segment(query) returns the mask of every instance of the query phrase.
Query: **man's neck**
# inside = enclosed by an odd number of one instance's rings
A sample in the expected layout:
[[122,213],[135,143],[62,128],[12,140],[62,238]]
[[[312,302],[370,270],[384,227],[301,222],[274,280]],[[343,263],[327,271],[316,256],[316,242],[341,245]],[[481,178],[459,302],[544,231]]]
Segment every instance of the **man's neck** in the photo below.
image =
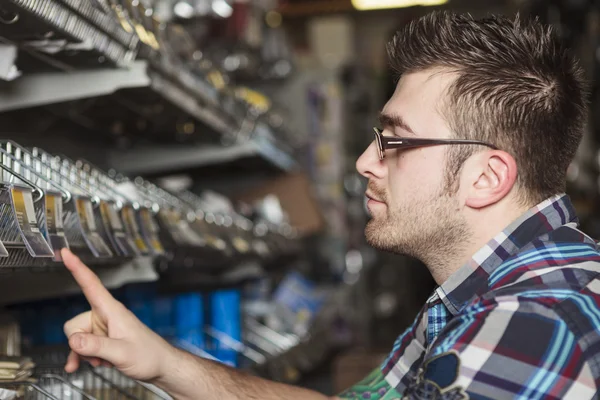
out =
[[483,247],[491,240],[504,230],[513,222],[523,215],[530,207],[513,207],[499,207],[493,210],[479,211],[475,211],[468,216],[471,233],[468,237],[456,244],[453,251],[440,256],[439,253],[427,260],[422,260],[426,265],[435,281],[438,285],[442,285],[446,281],[463,266]]

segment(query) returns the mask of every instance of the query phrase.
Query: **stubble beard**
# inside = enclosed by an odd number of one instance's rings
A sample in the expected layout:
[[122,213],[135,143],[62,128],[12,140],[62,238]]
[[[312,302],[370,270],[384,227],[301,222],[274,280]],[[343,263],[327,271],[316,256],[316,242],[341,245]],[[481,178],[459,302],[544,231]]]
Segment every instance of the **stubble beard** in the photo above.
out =
[[370,245],[380,250],[413,257],[418,259],[428,265],[444,264],[446,260],[459,253],[470,237],[470,230],[467,223],[459,213],[457,200],[453,194],[440,189],[437,194],[425,201],[413,200],[391,209],[388,204],[386,215],[375,215],[368,223],[365,229],[366,240]]

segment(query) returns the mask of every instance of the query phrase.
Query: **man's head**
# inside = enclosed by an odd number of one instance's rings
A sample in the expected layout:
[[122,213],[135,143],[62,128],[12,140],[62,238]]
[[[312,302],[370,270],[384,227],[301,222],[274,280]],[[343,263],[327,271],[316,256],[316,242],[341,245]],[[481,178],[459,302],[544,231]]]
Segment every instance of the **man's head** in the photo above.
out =
[[[373,218],[366,229],[367,239],[376,247],[431,260],[431,253],[451,255],[458,243],[470,240],[477,223],[486,225],[488,217],[498,219],[498,210],[528,208],[553,195],[565,190],[566,172],[581,140],[586,120],[586,88],[581,67],[562,45],[552,29],[537,22],[499,17],[476,19],[470,16],[436,12],[410,23],[398,33],[388,45],[391,66],[400,78],[395,92],[382,111],[381,122],[384,136],[476,140],[492,144],[500,150],[480,145],[445,145],[403,150],[387,150],[385,160],[378,159],[375,141],[356,162],[359,171],[370,180],[367,195],[382,202],[368,202]],[[507,213],[505,226],[516,216]]]

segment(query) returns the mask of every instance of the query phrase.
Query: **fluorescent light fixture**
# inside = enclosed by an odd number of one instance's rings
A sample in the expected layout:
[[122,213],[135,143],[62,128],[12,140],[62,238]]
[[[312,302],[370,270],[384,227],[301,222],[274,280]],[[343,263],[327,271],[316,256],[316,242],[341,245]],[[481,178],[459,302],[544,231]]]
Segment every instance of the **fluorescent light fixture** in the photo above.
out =
[[230,4],[229,4],[224,0],[214,0],[212,4],[212,9],[214,13],[223,18],[229,18],[233,13],[233,9]]
[[441,5],[446,3],[450,0],[352,0],[353,6],[358,10],[370,10],[381,9],[398,8],[416,6],[432,6]]
[[193,6],[189,3],[184,1],[179,1],[181,2],[176,3],[174,7],[174,14],[181,18],[187,19],[191,18],[194,14],[194,10]]

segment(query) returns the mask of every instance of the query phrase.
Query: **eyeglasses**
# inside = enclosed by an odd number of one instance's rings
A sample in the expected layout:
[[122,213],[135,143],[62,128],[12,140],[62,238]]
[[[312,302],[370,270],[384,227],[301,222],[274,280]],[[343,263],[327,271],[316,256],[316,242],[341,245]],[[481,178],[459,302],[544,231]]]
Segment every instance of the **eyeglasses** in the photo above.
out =
[[498,151],[498,148],[491,144],[475,140],[455,139],[437,139],[415,138],[389,137],[383,136],[382,131],[383,130],[373,127],[376,139],[378,154],[381,161],[385,158],[385,151],[389,149],[406,149],[429,146],[444,145],[481,145],[489,147]]

